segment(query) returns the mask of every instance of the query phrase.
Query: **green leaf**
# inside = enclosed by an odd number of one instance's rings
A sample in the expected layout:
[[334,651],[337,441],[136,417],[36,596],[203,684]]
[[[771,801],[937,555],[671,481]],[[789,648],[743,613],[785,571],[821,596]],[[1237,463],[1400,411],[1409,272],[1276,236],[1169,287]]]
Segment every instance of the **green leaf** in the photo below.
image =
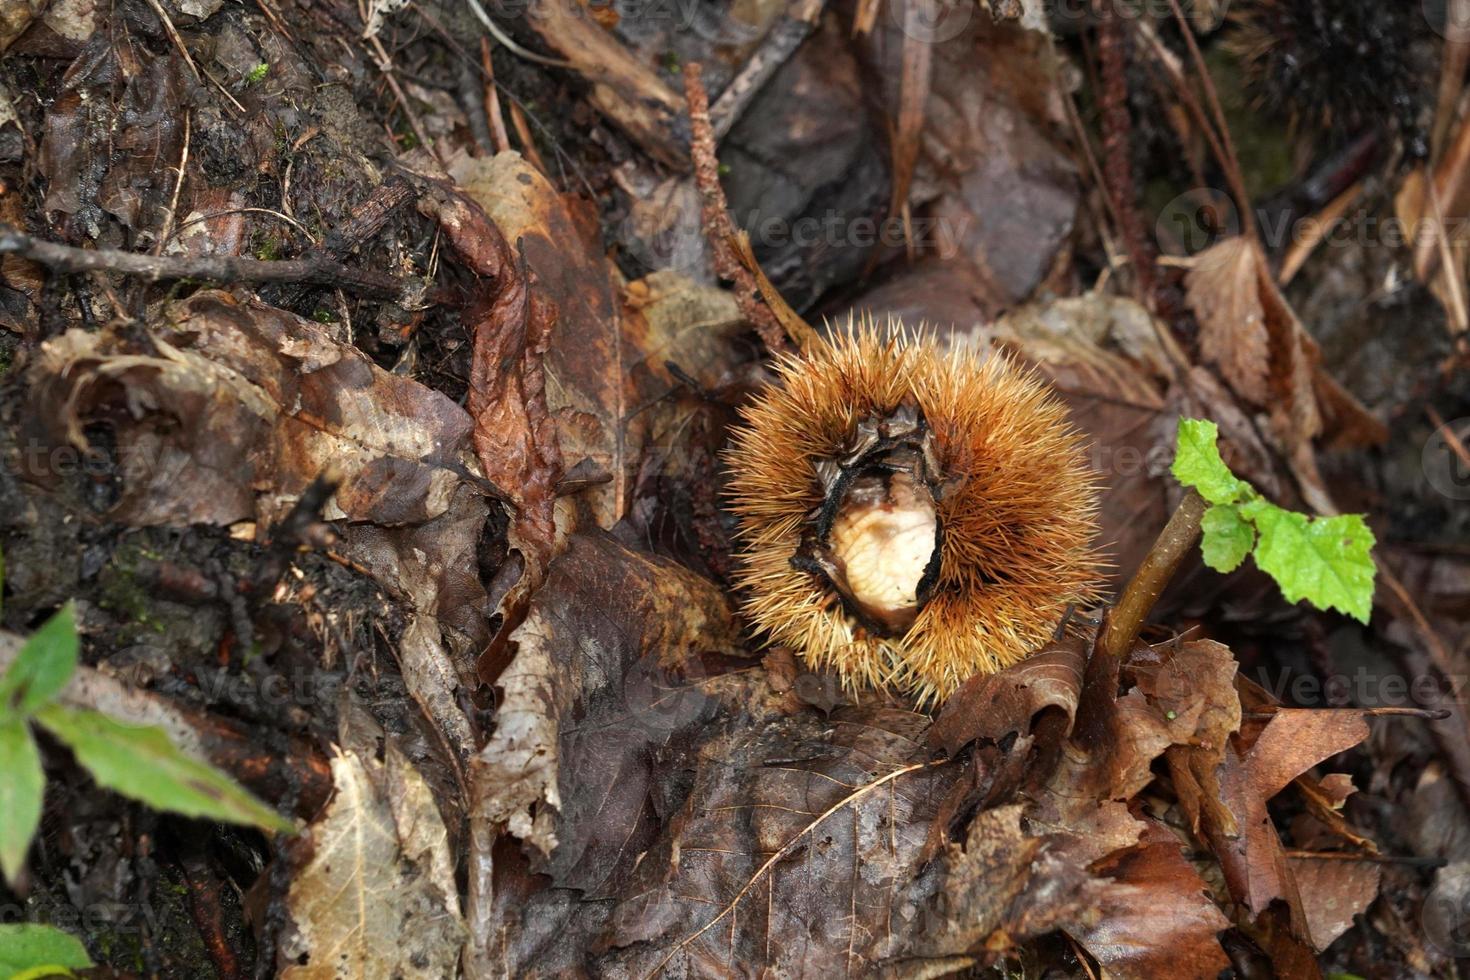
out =
[[161,728],[125,725],[94,711],[69,709],[52,703],[37,712],[34,719],[72,750],[77,760],[100,785],[159,809],[186,815],[255,826],[272,831],[291,832],[295,824],[272,810],[227,776],[178,749]]
[[1232,571],[1239,566],[1254,545],[1256,536],[1252,525],[1242,518],[1236,505],[1217,505],[1210,506],[1203,516],[1201,523],[1203,534],[1201,548],[1203,560],[1210,568],[1223,573]]
[[17,717],[0,719],[0,870],[8,881],[15,882],[23,865],[28,848],[40,820],[44,782],[44,776],[37,747],[25,721]]
[[1217,445],[1218,430],[1216,424],[1207,420],[1181,419],[1178,428],[1176,455],[1170,470],[1180,483],[1194,488],[1210,503],[1220,505],[1235,503],[1252,497],[1255,491],[1246,483],[1233,475],[1220,456]]
[[76,937],[49,925],[25,923],[0,924],[0,977],[11,978],[17,975],[36,977],[55,975],[71,975],[69,970],[89,968],[93,965],[84,946]]
[[1260,540],[1255,552],[1256,564],[1276,580],[1288,601],[1308,600],[1321,608],[1335,608],[1365,623],[1370,617],[1376,567],[1369,553],[1376,539],[1359,514],[1314,519],[1267,503],[1252,510]]
[[12,711],[23,717],[50,700],[63,688],[76,668],[79,645],[73,605],[68,602],[25,642],[16,658],[0,680],[0,712]]

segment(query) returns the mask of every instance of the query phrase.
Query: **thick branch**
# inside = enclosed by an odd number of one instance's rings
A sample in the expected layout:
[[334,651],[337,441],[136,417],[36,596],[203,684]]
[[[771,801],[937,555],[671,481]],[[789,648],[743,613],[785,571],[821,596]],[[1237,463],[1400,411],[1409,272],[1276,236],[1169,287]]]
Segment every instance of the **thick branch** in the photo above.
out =
[[344,290],[374,297],[393,298],[402,292],[405,283],[396,277],[348,267],[325,255],[296,259],[271,261],[235,256],[155,256],[109,249],[83,249],[33,238],[7,225],[0,224],[0,254],[16,254],[59,272],[70,273],[108,272],[140,277],[151,281],[188,280],[226,284],[245,282],[297,283]]

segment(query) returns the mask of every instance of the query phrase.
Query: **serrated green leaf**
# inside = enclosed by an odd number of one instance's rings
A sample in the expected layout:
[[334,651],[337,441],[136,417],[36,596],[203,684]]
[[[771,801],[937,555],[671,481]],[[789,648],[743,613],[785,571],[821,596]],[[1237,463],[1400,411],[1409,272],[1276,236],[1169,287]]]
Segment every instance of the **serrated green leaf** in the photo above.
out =
[[76,937],[49,925],[26,923],[0,924],[0,977],[11,978],[17,975],[35,977],[54,975],[71,975],[69,970],[89,968],[93,965],[84,946]]
[[1242,518],[1236,505],[1213,505],[1204,514],[1201,523],[1203,534],[1201,548],[1203,560],[1210,568],[1223,573],[1232,571],[1239,566],[1254,545],[1256,536],[1252,525]]
[[1175,458],[1170,470],[1179,482],[1198,491],[1203,498],[1212,504],[1225,505],[1248,499],[1254,495],[1253,488],[1233,475],[1220,456],[1217,444],[1218,432],[1216,424],[1207,420],[1181,419],[1179,423]]
[[36,745],[25,721],[18,717],[0,719],[0,870],[8,881],[15,882],[23,866],[26,854],[40,820],[44,783],[44,774]]
[[67,603],[36,632],[28,638],[0,681],[0,712],[12,712],[23,717],[53,698],[66,684],[77,664],[79,644],[72,603]]
[[178,749],[161,728],[125,725],[94,711],[69,709],[52,703],[37,711],[34,719],[73,751],[79,764],[89,771],[98,784],[161,810],[227,822],[252,825],[271,831],[291,832],[295,825],[271,809],[227,776]]
[[1352,514],[1315,519],[1268,504],[1255,510],[1254,519],[1260,539],[1255,552],[1255,563],[1275,579],[1288,601],[1308,600],[1320,608],[1335,608],[1365,623],[1370,617],[1376,567],[1370,553],[1376,539],[1360,515]]

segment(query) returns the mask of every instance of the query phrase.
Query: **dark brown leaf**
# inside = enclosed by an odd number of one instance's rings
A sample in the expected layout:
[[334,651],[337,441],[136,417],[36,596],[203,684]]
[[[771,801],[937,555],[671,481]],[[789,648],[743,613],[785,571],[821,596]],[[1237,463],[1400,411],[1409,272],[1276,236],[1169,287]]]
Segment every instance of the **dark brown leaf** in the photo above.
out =
[[1096,915],[1088,917],[1090,924],[1068,930],[1111,975],[1145,980],[1164,975],[1185,980],[1214,980],[1230,963],[1216,935],[1231,924],[1210,897],[1197,871],[1182,855],[1179,841],[1159,825],[1151,822],[1140,846],[1109,856],[1093,869],[1111,880]]
[[1034,717],[1047,708],[1061,709],[1070,721],[1076,710],[1088,643],[1081,637],[1068,637],[1009,668],[994,674],[978,674],[965,683],[945,704],[927,736],[928,742],[952,757],[969,742],[982,738],[997,741],[1010,733],[1029,734]]

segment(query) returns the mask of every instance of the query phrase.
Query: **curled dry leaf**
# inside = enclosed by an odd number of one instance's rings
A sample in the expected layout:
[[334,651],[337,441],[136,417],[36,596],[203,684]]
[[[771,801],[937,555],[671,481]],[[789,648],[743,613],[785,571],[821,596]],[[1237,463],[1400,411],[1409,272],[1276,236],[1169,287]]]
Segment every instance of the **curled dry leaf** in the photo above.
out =
[[513,242],[533,280],[527,286],[532,296],[543,296],[557,311],[543,358],[546,410],[553,417],[562,453],[570,464],[588,460],[606,480],[584,491],[596,525],[608,529],[624,515],[629,465],[625,429],[631,415],[626,376],[637,356],[622,334],[617,298],[602,249],[594,213],[558,191],[517,153],[507,151],[489,159],[468,159],[453,171],[467,198],[480,206],[506,241]]
[[[325,472],[341,480],[323,512],[326,519],[345,519],[343,550],[367,568],[393,594],[410,599],[414,609],[399,652],[405,683],[462,759],[473,750],[473,737],[453,691],[474,677],[462,664],[485,643],[485,594],[474,557],[487,509],[466,448],[472,419],[448,398],[408,378],[384,371],[351,345],[340,343],[322,326],[281,310],[208,290],[167,308],[145,354],[116,334],[71,331],[45,344],[30,374],[36,396],[27,422],[39,445],[53,450],[27,459],[35,479],[53,482],[54,447],[86,444],[84,429],[98,425],[110,428],[118,496],[108,516],[132,525],[256,522],[266,527],[283,517],[310,483]],[[452,658],[440,644],[441,621],[450,636]]]
[[533,288],[529,275],[480,205],[457,192],[438,185],[420,201],[420,208],[436,218],[459,256],[480,280],[462,315],[474,339],[467,409],[473,421],[472,440],[486,478],[505,489],[512,508],[506,539],[517,558],[504,564],[496,581],[501,626],[478,667],[483,678],[492,680],[504,662],[504,647],[510,633],[521,621],[529,598],[539,586],[556,547],[555,490],[563,468],[557,428],[547,411],[545,359],[557,316],[555,306]]
[[1169,715],[1192,727],[1196,735],[1186,743],[1171,745],[1166,751],[1166,760],[1181,808],[1192,832],[1198,834],[1203,810],[1208,809],[1221,827],[1233,827],[1233,819],[1220,801],[1218,773],[1231,735],[1241,727],[1241,706],[1232,686],[1238,668],[1228,649],[1213,641],[1203,640],[1186,643],[1171,651],[1157,664],[1134,665],[1132,672],[1142,690]]
[[1231,964],[1216,936],[1231,924],[1209,896],[1199,873],[1182,855],[1178,839],[1152,820],[1140,846],[1119,852],[1098,863],[1093,869],[1108,879],[1095,916],[1089,915],[1068,930],[1112,976],[1150,978],[1164,975],[1183,978],[1215,978]]
[[[471,420],[444,395],[379,368],[355,348],[336,342],[322,326],[257,302],[241,302],[222,292],[206,290],[168,308],[150,338],[152,350],[142,353],[116,334],[72,331],[44,344],[30,377],[36,397],[27,421],[43,446],[86,445],[83,429],[93,423],[112,427],[120,484],[110,518],[135,525],[229,523],[249,518],[267,526],[285,515],[303,490],[323,472],[334,471],[341,482],[323,516],[392,525],[420,523],[445,512],[466,471],[459,458]],[[42,453],[30,475],[48,481],[56,478]]]
[[[546,406],[566,465],[559,492],[569,496],[564,520],[575,507],[576,526],[609,529],[624,521],[653,537],[650,527],[680,522],[679,533],[703,553],[720,550],[721,531],[714,517],[715,456],[724,428],[720,407],[704,395],[729,385],[753,354],[739,346],[745,324],[730,293],[665,271],[626,285],[619,296],[617,271],[605,255],[594,212],[583,201],[563,194],[516,153],[505,152],[491,159],[466,160],[453,169],[467,196],[479,203],[507,240],[516,244],[531,275],[531,293],[546,297],[558,311],[544,360]],[[692,379],[701,390],[691,390],[682,379]]]
[[464,937],[444,827],[427,787],[399,753],[389,748],[382,764],[345,752],[332,760],[335,795],[324,813],[306,832],[304,862],[293,878],[285,901],[291,921],[278,951],[282,977],[297,980],[375,976],[438,978],[453,975]]
[[1049,708],[1062,709],[1070,722],[1075,713],[1081,688],[1087,645],[1081,637],[1069,637],[1058,643],[1052,644],[1010,668],[993,674],[976,674],[947,700],[927,736],[929,744],[942,749],[952,758],[966,744],[978,738],[998,740],[1011,733],[1029,734],[1033,720],[1040,712]]

